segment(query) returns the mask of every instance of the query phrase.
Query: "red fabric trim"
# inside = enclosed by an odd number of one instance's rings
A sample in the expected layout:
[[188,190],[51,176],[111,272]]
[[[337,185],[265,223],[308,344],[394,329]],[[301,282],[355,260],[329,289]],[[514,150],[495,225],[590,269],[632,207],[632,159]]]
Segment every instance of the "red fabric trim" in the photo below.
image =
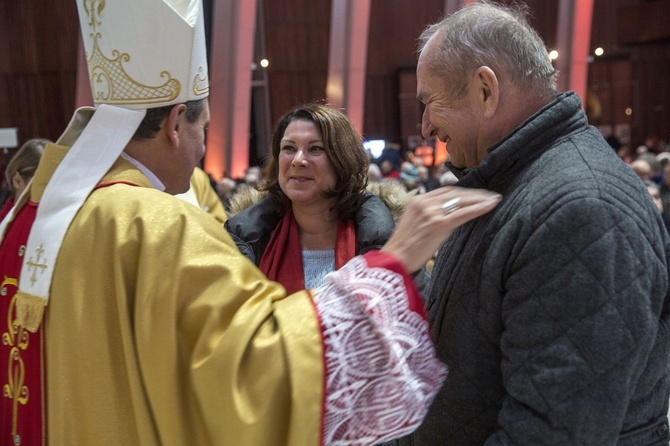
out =
[[324,436],[326,407],[328,374],[328,370],[326,366],[326,345],[324,336],[325,329],[323,325],[321,316],[314,302],[314,296],[311,290],[306,290],[311,301],[313,310],[319,327],[319,331],[322,349],[322,362],[321,360],[322,368],[322,400],[321,405],[322,405],[320,421],[319,438],[319,446],[324,446]]
[[355,225],[353,220],[344,221],[340,220],[338,223],[336,239],[335,254],[335,269],[338,270],[347,262],[355,256],[357,252],[356,230]]
[[2,209],[0,209],[0,220],[2,220],[10,211],[13,208],[15,199],[14,195],[10,195],[6,200],[2,207]]
[[115,181],[110,181],[102,183],[97,184],[94,189],[96,189],[110,186],[116,184],[125,184],[133,186],[140,186],[140,184],[128,181],[120,180],[113,180]]
[[[46,408],[43,398],[46,392],[43,386],[43,350],[46,346],[42,341],[42,327],[37,332],[28,334],[29,341],[23,345],[23,327],[7,341],[0,345],[0,386],[12,386],[12,396],[22,392],[21,387],[25,386],[29,391],[27,401],[15,403],[14,398],[0,398],[0,430],[3,436],[2,444],[9,444],[14,424],[16,422],[16,434],[21,436],[21,444],[32,445],[40,445],[47,434],[44,428]],[[37,212],[36,203],[29,203],[18,210],[12,223],[8,226],[6,234],[0,246],[0,277],[3,287],[3,294],[0,298],[0,320],[4,324],[15,319],[15,307],[11,304],[17,289],[24,258],[35,255],[25,252],[28,237]],[[15,374],[20,368],[23,372],[22,380],[10,380],[9,376]]]
[[271,236],[260,263],[259,268],[270,280],[276,281],[284,286],[288,294],[292,294],[305,288],[300,239],[298,226],[296,221],[293,217],[290,207],[284,217],[278,224]]
[[[302,250],[298,225],[289,208],[284,217],[279,223],[273,232],[264,252],[260,263],[259,268],[270,280],[276,281],[284,286],[289,295],[305,288],[304,277],[304,271],[302,261]],[[345,263],[356,255],[356,232],[353,220],[347,221],[338,221],[335,250],[335,269],[341,268]]]
[[387,269],[402,275],[407,292],[408,298],[408,306],[410,310],[419,314],[427,321],[426,313],[423,301],[415,285],[412,277],[407,272],[404,266],[392,255],[388,253],[379,251],[370,251],[363,256],[369,268],[378,267]]

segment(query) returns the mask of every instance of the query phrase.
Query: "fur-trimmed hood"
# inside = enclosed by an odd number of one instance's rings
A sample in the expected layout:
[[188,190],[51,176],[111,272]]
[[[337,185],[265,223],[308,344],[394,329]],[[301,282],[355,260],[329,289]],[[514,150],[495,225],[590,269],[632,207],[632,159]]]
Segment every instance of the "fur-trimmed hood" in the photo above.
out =
[[[251,187],[244,187],[231,198],[230,207],[231,217],[225,222],[225,227],[242,253],[258,266],[271,236],[281,217],[276,203],[265,193],[260,192]],[[379,249],[387,242],[395,229],[395,223],[401,216],[409,199],[416,194],[416,190],[409,193],[399,181],[390,179],[369,185],[362,204],[354,216],[357,236],[357,254],[363,254],[372,250]],[[415,284],[422,295],[426,293],[429,280],[429,269],[424,268],[414,274]]]
[[[416,194],[416,190],[408,191],[402,183],[394,179],[387,179],[379,182],[371,183],[367,186],[367,190],[381,199],[391,213],[396,223],[402,215],[409,199]],[[261,192],[253,187],[247,186],[243,186],[230,198],[229,211],[229,216],[231,217],[258,203],[267,196],[267,192]]]

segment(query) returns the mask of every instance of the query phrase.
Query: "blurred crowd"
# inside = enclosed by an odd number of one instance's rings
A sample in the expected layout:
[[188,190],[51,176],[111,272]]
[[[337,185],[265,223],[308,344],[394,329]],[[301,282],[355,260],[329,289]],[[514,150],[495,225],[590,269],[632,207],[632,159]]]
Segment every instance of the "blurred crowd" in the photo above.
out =
[[630,145],[620,143],[615,136],[611,136],[606,139],[610,145],[624,162],[629,165],[646,186],[665,222],[666,228],[670,229],[670,146],[663,139],[656,136],[645,137],[644,143],[632,150]]

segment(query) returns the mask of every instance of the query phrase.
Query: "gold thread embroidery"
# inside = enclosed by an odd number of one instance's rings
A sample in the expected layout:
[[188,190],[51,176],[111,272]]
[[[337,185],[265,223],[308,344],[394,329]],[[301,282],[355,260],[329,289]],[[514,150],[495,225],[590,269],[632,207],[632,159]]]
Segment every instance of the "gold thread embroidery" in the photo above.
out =
[[201,95],[205,94],[209,92],[209,88],[208,73],[201,74],[203,70],[203,66],[200,66],[196,75],[193,82],[193,92],[197,95]]
[[[88,25],[95,30],[97,26],[101,25],[101,21],[99,18],[105,6],[105,0],[84,0],[83,5],[84,9],[89,19]],[[98,4],[96,9],[96,3]]]
[[44,263],[40,263],[40,259],[43,253],[45,252],[43,248],[43,244],[41,243],[39,248],[36,249],[37,257],[34,263],[31,256],[27,263],[29,272],[33,267],[33,273],[30,279],[31,283],[34,285],[37,280],[36,275],[38,267],[40,270],[41,275],[47,267],[48,269],[48,265],[46,264],[46,260],[44,260]]
[[94,100],[98,103],[104,103],[121,105],[126,104],[134,104],[153,103],[173,100],[178,96],[181,89],[179,81],[171,77],[170,73],[166,71],[160,73],[161,78],[168,78],[164,84],[154,87],[148,86],[135,81],[126,72],[123,66],[123,62],[129,62],[131,58],[127,53],[121,53],[117,50],[112,50],[113,60],[104,56],[98,45],[98,39],[102,36],[98,33],[91,35],[94,41],[94,48],[88,61],[89,71]]
[[102,24],[101,13],[105,6],[104,0],[84,0],[84,9],[89,19],[88,25],[94,30],[90,35],[93,42],[93,49],[87,59],[93,98],[96,103],[103,103],[121,105],[158,103],[174,100],[179,94],[181,90],[181,83],[176,79],[172,78],[168,71],[162,71],[159,77],[168,79],[162,85],[154,86],[144,85],[131,78],[125,70],[123,64],[131,61],[131,56],[127,53],[123,53],[118,50],[112,50],[112,58],[105,57],[98,44],[98,40],[104,37],[96,29]]
[[[29,391],[28,387],[24,385],[25,377],[25,366],[21,354],[21,350],[26,350],[29,345],[29,333],[17,323],[13,316],[15,313],[16,293],[9,303],[7,314],[7,320],[8,330],[2,334],[2,344],[11,347],[8,360],[8,381],[3,387],[3,396],[12,400],[12,434],[13,444],[17,445],[21,445],[21,437],[17,434],[18,416],[18,409],[19,405],[27,405],[29,398]],[[18,287],[18,281],[14,278],[8,278],[6,276],[1,285],[3,292],[8,285]]]

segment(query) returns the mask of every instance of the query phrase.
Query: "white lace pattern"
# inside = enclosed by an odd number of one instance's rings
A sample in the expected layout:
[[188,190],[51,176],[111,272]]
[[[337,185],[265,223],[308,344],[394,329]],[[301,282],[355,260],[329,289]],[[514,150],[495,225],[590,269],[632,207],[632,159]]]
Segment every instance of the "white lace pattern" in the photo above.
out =
[[364,257],[356,257],[339,270],[326,276],[324,284],[314,291],[314,301],[322,323],[325,355],[326,386],[323,445],[370,445],[402,436],[415,430],[423,419],[446,374],[445,366],[437,360],[429,335],[428,323],[421,314],[411,310],[403,276],[385,268],[370,268]]

